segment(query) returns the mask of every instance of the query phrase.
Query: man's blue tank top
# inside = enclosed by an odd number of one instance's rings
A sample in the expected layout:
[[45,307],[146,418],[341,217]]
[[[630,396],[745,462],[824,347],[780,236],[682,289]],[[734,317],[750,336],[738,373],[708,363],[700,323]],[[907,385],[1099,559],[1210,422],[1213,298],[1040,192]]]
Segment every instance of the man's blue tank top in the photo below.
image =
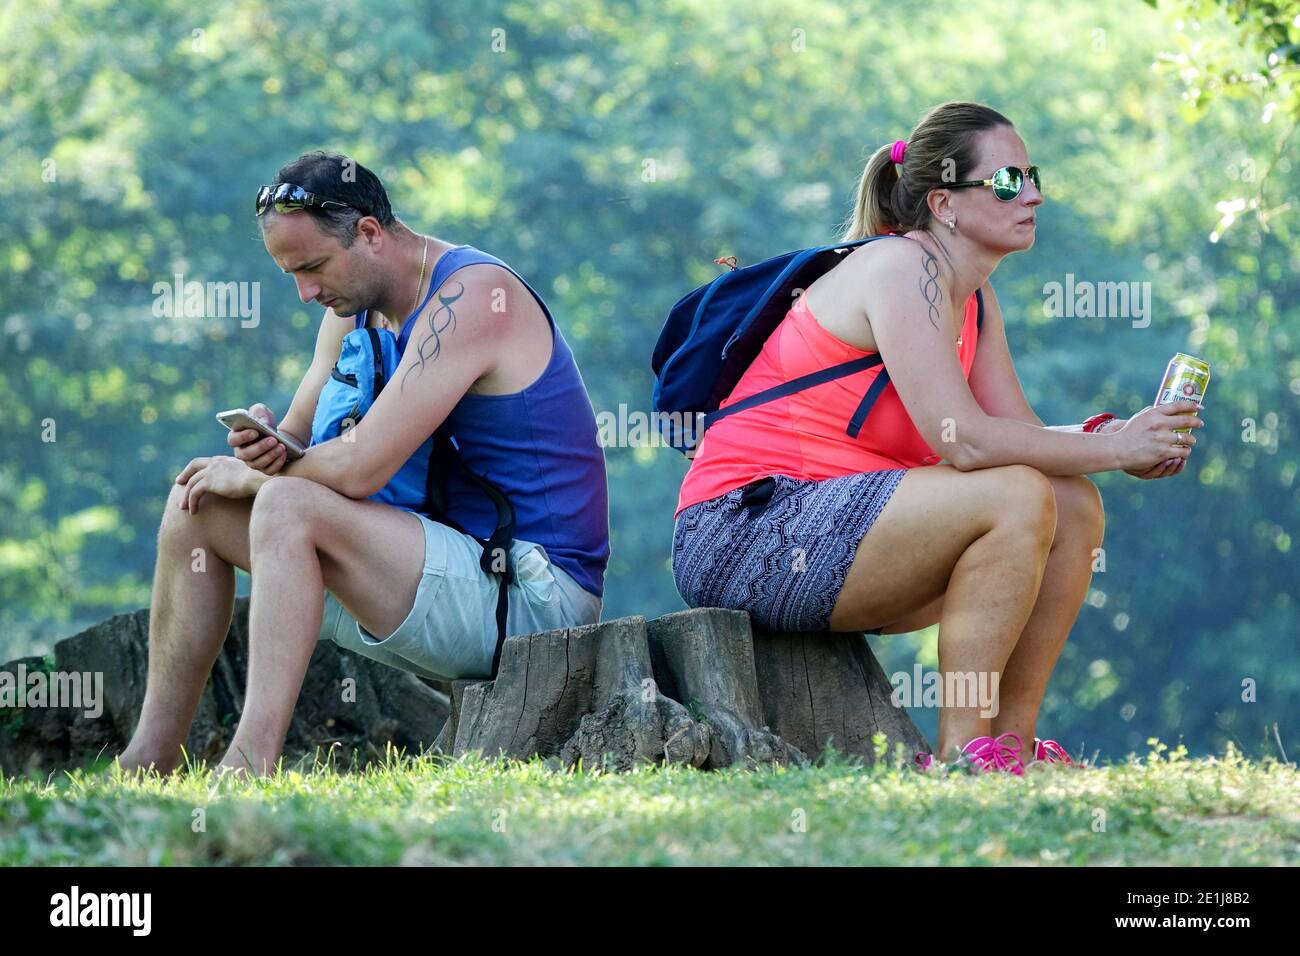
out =
[[[423,307],[452,273],[467,265],[489,263],[508,269],[531,292],[545,314],[552,331],[552,356],[541,376],[520,392],[499,395],[465,393],[446,420],[466,467],[495,484],[510,499],[516,514],[515,538],[542,544],[550,558],[588,592],[601,597],[609,552],[607,476],[594,411],[572,353],[543,299],[526,280],[501,260],[469,245],[462,245],[446,251],[437,262]],[[470,533],[486,539],[496,526],[497,513],[492,501],[457,468],[447,469],[446,513]],[[405,322],[397,339],[398,353],[403,353],[414,327],[413,316]],[[355,328],[363,328],[368,320],[368,310],[357,315]],[[413,455],[427,462],[428,442]]]

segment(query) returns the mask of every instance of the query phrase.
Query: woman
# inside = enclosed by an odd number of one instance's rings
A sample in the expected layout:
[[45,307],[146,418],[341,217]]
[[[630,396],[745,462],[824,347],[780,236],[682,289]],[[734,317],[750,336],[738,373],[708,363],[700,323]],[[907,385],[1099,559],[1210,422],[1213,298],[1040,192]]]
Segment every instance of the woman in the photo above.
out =
[[[978,769],[1021,773],[1029,759],[1071,763],[1059,744],[1034,737],[1037,714],[1048,680],[1087,590],[1105,524],[1101,496],[1086,474],[1117,469],[1148,480],[1179,474],[1196,439],[1174,429],[1202,427],[1193,402],[1146,408],[1127,421],[1105,413],[1076,426],[1044,427],[1025,400],[1009,354],[1003,321],[989,278],[1003,256],[1032,247],[1041,194],[1023,142],[1005,116],[979,103],[951,102],[932,109],[906,139],[876,150],[860,179],[855,213],[842,240],[893,234],[857,248],[801,295],[721,407],[773,385],[824,367],[879,352],[890,379],[858,431],[844,427],[881,370],[881,365],[717,420],[701,443],[680,491],[673,546],[674,581],[687,604],[745,609],[759,626],[774,630],[908,633],[940,622],[939,671],[984,677],[997,702],[946,701],[940,713],[937,755],[917,754],[918,766],[959,759]],[[1022,756],[1022,740],[1036,745]]]

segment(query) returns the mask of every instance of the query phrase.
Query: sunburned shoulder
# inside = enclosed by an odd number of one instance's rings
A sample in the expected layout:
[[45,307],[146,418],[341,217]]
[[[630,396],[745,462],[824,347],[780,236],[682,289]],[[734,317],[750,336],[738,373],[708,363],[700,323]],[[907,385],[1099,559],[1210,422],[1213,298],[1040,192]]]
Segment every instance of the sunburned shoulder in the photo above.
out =
[[492,263],[476,263],[461,268],[452,273],[435,292],[434,299],[436,304],[455,304],[467,310],[484,309],[497,314],[511,310],[511,300],[519,291],[528,296],[527,291],[515,276],[507,269]]
[[529,343],[541,345],[541,333],[535,329],[548,329],[545,318],[528,288],[509,270],[493,263],[476,263],[458,269],[445,279],[422,310],[419,327],[436,333],[455,332],[462,341],[490,343],[494,350],[522,347]]
[[498,337],[515,327],[520,317],[529,315],[533,297],[519,279],[507,269],[491,263],[476,263],[458,269],[448,277],[435,292],[422,314],[439,327],[453,321],[458,325],[464,323],[469,331],[484,331]]

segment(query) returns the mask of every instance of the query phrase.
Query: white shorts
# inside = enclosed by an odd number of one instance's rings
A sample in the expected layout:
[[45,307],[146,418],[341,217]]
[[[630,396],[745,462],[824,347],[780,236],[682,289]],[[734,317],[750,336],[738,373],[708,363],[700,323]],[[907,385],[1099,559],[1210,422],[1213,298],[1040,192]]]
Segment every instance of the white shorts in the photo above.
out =
[[[320,639],[328,639],[349,650],[427,678],[440,680],[489,678],[497,641],[496,610],[500,579],[480,569],[481,547],[473,538],[412,511],[421,520],[425,534],[425,556],[422,576],[409,614],[393,633],[382,638],[369,632],[327,590]],[[516,575],[508,590],[507,636],[598,622],[603,600],[582,588],[567,572],[553,563],[541,545],[515,538],[511,553]]]

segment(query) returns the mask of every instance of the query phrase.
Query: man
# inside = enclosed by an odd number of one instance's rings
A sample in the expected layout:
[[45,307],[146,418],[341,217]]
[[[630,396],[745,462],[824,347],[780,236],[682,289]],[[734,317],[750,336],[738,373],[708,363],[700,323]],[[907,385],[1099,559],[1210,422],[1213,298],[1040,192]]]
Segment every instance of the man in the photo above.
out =
[[[384,186],[371,171],[341,155],[316,152],[299,157],[258,193],[258,214],[266,250],[297,285],[301,300],[326,306],[312,362],[281,425],[263,404],[249,410],[308,449],[291,463],[282,442],[245,429],[227,435],[236,456],[195,458],[175,480],[161,527],[151,615],[148,684],[140,722],[119,761],[125,769],[173,770],[233,614],[234,566],[251,572],[249,667],[244,711],[221,768],[270,774],[280,754],[313,647],[321,636],[402,669],[433,678],[488,677],[497,645],[498,574],[485,571],[482,540],[492,533],[496,510],[464,470],[486,477],[503,492],[515,511],[506,633],[517,634],[598,621],[609,549],[606,475],[594,414],[572,354],[541,298],[504,263],[474,248],[415,233],[393,215]],[[339,437],[309,445],[316,405],[348,332],[363,326],[408,333],[398,368],[360,421]],[[430,436],[443,425],[454,436],[464,467],[446,471],[445,515],[470,533],[375,499],[413,455],[428,455]]]

